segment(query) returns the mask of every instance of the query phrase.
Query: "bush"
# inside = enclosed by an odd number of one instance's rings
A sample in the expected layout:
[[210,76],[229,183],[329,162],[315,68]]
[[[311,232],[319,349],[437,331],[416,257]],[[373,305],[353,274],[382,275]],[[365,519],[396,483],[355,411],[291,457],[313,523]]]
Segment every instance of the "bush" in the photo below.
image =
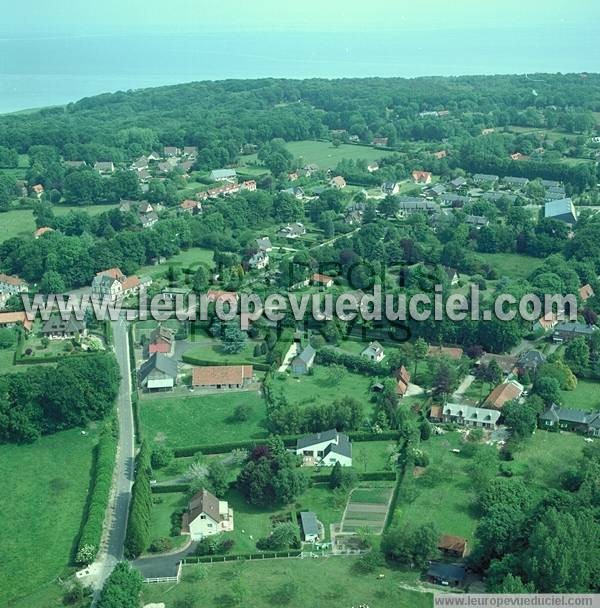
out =
[[170,551],[173,549],[173,542],[170,538],[166,537],[163,537],[156,539],[151,543],[149,547],[149,551],[153,553],[162,553]]
[[384,559],[382,554],[378,551],[371,551],[363,555],[354,563],[354,568],[358,573],[368,574],[372,573],[384,565]]
[[225,538],[220,535],[206,536],[198,542],[194,555],[199,557],[203,556],[218,555],[224,555],[231,551],[234,546],[235,542],[232,538]]
[[152,450],[151,459],[151,467],[154,469],[159,469],[168,466],[172,461],[174,457],[173,450],[163,445],[155,445]]

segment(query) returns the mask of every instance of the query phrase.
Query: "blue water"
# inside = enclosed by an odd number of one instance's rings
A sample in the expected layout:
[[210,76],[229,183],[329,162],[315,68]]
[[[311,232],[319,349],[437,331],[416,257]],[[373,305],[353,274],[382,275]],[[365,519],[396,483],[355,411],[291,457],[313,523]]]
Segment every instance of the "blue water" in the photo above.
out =
[[557,29],[492,27],[481,29],[455,29],[321,33],[257,32],[237,32],[185,35],[178,34],[146,35],[68,36],[0,38],[0,113],[65,103],[98,93],[200,80],[231,78],[285,77],[289,78],[441,75],[600,71],[600,45],[594,43],[600,32],[600,25],[592,23],[583,29],[565,25]]

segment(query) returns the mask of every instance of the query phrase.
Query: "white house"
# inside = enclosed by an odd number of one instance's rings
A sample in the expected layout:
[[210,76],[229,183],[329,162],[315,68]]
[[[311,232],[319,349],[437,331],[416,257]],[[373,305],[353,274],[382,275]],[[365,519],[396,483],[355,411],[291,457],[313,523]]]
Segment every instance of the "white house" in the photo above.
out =
[[187,510],[183,513],[182,521],[181,534],[190,535],[192,540],[196,541],[211,535],[234,530],[233,510],[229,506],[227,501],[220,500],[207,490],[203,488],[191,498]]
[[332,466],[337,462],[344,466],[352,466],[352,445],[348,436],[343,433],[339,433],[335,428],[327,431],[306,436],[297,440],[295,453],[303,458],[303,465]]
[[373,341],[361,352],[361,356],[366,358],[372,361],[379,362],[385,357],[384,350],[381,344],[377,341]]
[[10,297],[27,291],[28,287],[27,283],[16,275],[7,275],[0,272],[0,294]]
[[248,265],[251,269],[255,269],[259,270],[263,269],[267,267],[269,263],[269,255],[264,251],[260,250],[250,257],[248,261]]
[[237,176],[235,169],[217,169],[210,172],[210,177],[211,181],[228,181],[235,180]]

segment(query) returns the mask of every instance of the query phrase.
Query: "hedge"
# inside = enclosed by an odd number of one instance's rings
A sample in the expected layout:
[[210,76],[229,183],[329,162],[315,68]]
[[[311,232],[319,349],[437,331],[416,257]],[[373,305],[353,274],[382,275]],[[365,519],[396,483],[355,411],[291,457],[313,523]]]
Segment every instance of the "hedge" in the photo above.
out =
[[190,484],[169,484],[165,485],[152,485],[151,490],[153,494],[176,493],[187,492],[190,487]]
[[287,551],[276,551],[260,553],[224,555],[198,556],[188,556],[183,558],[182,563],[187,564],[201,563],[222,562],[235,561],[247,559],[252,560],[285,557],[299,557],[303,551],[300,550],[291,550]]
[[91,487],[85,519],[78,542],[76,557],[77,563],[91,563],[98,553],[112,481],[117,444],[116,436],[113,421],[107,423],[101,433],[99,441],[94,451],[94,458]]
[[341,365],[347,368],[351,372],[357,373],[369,376],[388,376],[390,372],[389,367],[386,365],[372,361],[362,357],[336,351],[327,348],[323,348],[318,351],[315,359],[317,363],[328,366],[333,365]]
[[[226,453],[238,449],[251,449],[266,442],[268,437],[262,439],[258,439],[226,443],[184,446],[174,448],[174,454],[176,458],[187,457],[193,456],[199,452],[206,455]],[[356,442],[397,440],[400,436],[400,431],[386,431],[381,433],[377,433],[361,431],[352,431],[346,433],[352,441]],[[292,447],[298,439],[310,433],[283,436],[279,436],[286,447]]]
[[258,363],[255,361],[242,361],[236,360],[220,359],[217,361],[204,359],[200,357],[187,354],[183,354],[182,359],[185,363],[193,365],[202,366],[227,365],[251,365],[255,370],[262,371],[268,371],[271,369],[271,365],[267,363]]
[[[397,474],[393,471],[372,471],[374,472],[358,473],[358,481],[397,481]],[[311,480],[315,483],[325,483],[329,482],[331,473],[317,473],[311,476]]]
[[152,511],[152,503],[150,479],[151,474],[150,459],[150,450],[144,441],[141,446],[136,461],[135,481],[133,485],[130,510],[125,541],[125,552],[128,558],[138,557],[148,546],[150,542],[150,527]]

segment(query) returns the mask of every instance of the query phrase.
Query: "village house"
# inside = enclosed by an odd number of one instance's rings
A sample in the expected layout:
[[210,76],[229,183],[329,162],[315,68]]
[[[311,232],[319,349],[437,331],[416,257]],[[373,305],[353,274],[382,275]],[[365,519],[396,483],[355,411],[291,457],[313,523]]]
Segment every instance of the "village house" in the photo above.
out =
[[401,398],[405,395],[408,390],[409,385],[411,376],[407,369],[402,365],[397,371],[395,376],[397,383],[396,392]]
[[485,135],[489,135],[494,133],[495,132],[495,128],[484,128],[483,130],[482,128],[481,134],[485,136]]
[[544,219],[552,219],[564,222],[570,225],[576,224],[577,220],[577,212],[571,198],[562,198],[564,199],[553,200],[545,203],[544,208]]
[[176,385],[178,372],[176,360],[160,352],[155,352],[141,365],[138,371],[139,386],[149,391],[171,389]]
[[0,312],[0,328],[11,328],[19,326],[23,327],[24,330],[28,332],[32,330],[32,322],[27,316],[25,312],[22,311],[18,312]]
[[208,301],[216,303],[217,301],[222,304],[227,304],[232,307],[236,307],[239,297],[236,292],[230,292],[222,290],[216,290],[212,289],[207,291],[207,297]]
[[70,169],[78,169],[86,165],[86,162],[82,160],[67,160],[63,162],[65,166]]
[[343,433],[339,433],[336,429],[333,429],[319,433],[308,435],[297,440],[296,444],[295,453],[303,458],[303,465],[310,466],[333,466],[337,461],[342,466],[352,466],[352,445],[348,436]]
[[97,273],[92,282],[92,296],[100,299],[107,298],[114,303],[119,299],[137,295],[151,284],[152,280],[148,277],[138,277],[134,275],[126,277],[119,268],[114,267]]
[[235,169],[217,169],[211,171],[209,175],[210,180],[215,182],[226,181],[232,181],[237,178],[237,174]]
[[372,143],[373,146],[378,147],[387,147],[388,145],[388,138],[386,137],[375,137],[377,138],[373,138]]
[[172,146],[165,146],[163,149],[163,154],[165,158],[171,157],[175,157],[180,155],[180,150],[178,147]]
[[580,298],[582,301],[586,301],[590,298],[594,296],[594,292],[593,289],[590,284],[586,284],[580,288],[579,293]]
[[471,215],[467,215],[465,219],[465,223],[470,226],[478,230],[489,225],[489,221],[486,217],[482,216]]
[[305,195],[305,189],[300,186],[293,186],[295,187],[290,187],[282,190],[281,192],[293,196],[298,200],[302,200]]
[[43,324],[40,330],[41,335],[51,340],[75,339],[85,337],[87,331],[85,321],[81,321],[71,317],[66,320],[57,315],[53,315]]
[[561,323],[557,325],[554,330],[553,339],[556,342],[567,342],[579,337],[590,338],[593,333],[599,329],[595,326],[577,322],[572,323]]
[[252,365],[225,365],[223,366],[195,366],[192,371],[192,386],[195,388],[224,390],[231,389],[242,389],[253,381],[254,374]]
[[94,165],[94,170],[101,175],[109,175],[115,172],[115,167],[113,161],[97,161]]
[[458,404],[448,403],[442,406],[442,422],[449,423],[470,427],[479,427],[488,430],[494,430],[501,415],[499,411],[495,410],[481,408],[463,404]]
[[557,430],[564,430],[582,433],[596,437],[600,437],[600,411],[594,412],[580,410],[561,407],[553,403],[547,410],[540,415],[539,420],[539,424],[541,428]]
[[45,235],[49,233],[54,232],[54,229],[46,226],[45,227],[41,227],[34,231],[33,235],[36,240]]
[[412,179],[415,184],[423,184],[427,185],[431,183],[432,179],[432,173],[425,171],[412,171]]
[[458,347],[450,347],[436,346],[430,345],[428,351],[428,356],[438,357],[440,356],[449,358],[455,360],[459,360],[463,355],[463,349]]
[[200,201],[190,199],[186,199],[179,204],[180,212],[192,215],[202,212],[202,205]]
[[40,184],[35,184],[37,185],[32,186],[31,191],[32,191],[32,195],[39,199],[43,196],[44,192],[44,186]]
[[456,558],[464,558],[467,554],[467,539],[462,537],[444,534],[440,536],[438,543],[438,549],[444,556]]
[[142,156],[136,160],[130,165],[130,169],[133,171],[140,172],[140,171],[148,169],[149,164],[149,160],[146,156]]
[[433,155],[437,160],[441,160],[447,157],[447,151],[445,150],[439,150],[441,151],[434,152]]
[[515,380],[511,380],[500,384],[494,388],[484,402],[484,406],[487,407],[499,410],[509,401],[519,399],[522,395],[524,390],[524,386]]
[[195,146],[184,146],[183,151],[183,155],[189,158],[194,159],[197,157],[198,152],[198,148]]
[[398,203],[398,210],[397,214],[400,218],[412,215],[417,213],[421,213],[431,215],[439,213],[440,209],[439,205],[433,201],[429,201],[412,197],[403,197]]
[[468,182],[467,181],[464,177],[460,176],[449,182],[449,186],[455,190],[458,190],[466,186]]
[[166,355],[172,355],[173,353],[175,342],[173,330],[160,325],[150,333],[147,348],[148,354],[149,356],[155,353],[160,353]]
[[473,180],[475,184],[480,185],[492,185],[496,184],[499,180],[499,175],[483,174],[478,174],[473,175]]
[[448,587],[461,587],[464,585],[466,578],[466,570],[463,565],[437,562],[430,562],[426,575],[427,580],[432,583]]
[[261,237],[256,239],[256,245],[259,250],[264,252],[269,253],[273,250],[273,247],[270,238],[265,236],[266,237]]
[[318,273],[314,273],[310,278],[310,282],[313,286],[322,287],[320,288],[328,289],[332,287],[334,283],[333,277]]
[[375,362],[379,362],[383,360],[385,356],[383,347],[379,342],[373,341],[361,352],[361,356]]
[[517,152],[510,155],[511,160],[516,161],[530,160],[529,159],[530,157],[519,152]]
[[518,200],[516,195],[506,191],[499,191],[501,192],[493,191],[487,191],[489,192],[484,192],[482,196],[483,200],[496,204],[499,202],[504,201],[508,203],[513,204]]
[[541,317],[535,321],[532,328],[534,332],[547,332],[553,328],[558,324],[558,314],[550,311],[545,314]]
[[227,501],[220,500],[206,489],[202,489],[191,498],[186,510],[183,514],[181,524],[181,534],[190,536],[192,541],[197,541],[209,536],[226,532],[230,532],[234,530],[234,516],[233,511],[229,506]]
[[372,162],[367,165],[367,170],[370,174],[379,170],[379,164],[376,162]]
[[456,269],[446,266],[442,267],[449,281],[451,286],[455,286],[459,283],[460,279],[460,277]]
[[442,184],[439,183],[430,187],[425,190],[425,195],[430,198],[436,198],[442,196],[446,191],[446,187]]
[[28,290],[28,284],[21,278],[15,275],[8,275],[0,272],[0,295],[9,297],[15,295],[29,291]]
[[484,353],[476,364],[488,366],[493,360],[498,365],[505,376],[515,373],[517,362],[517,357],[510,355],[501,355],[490,353]]
[[300,514],[300,518],[302,537],[303,542],[311,543],[319,541],[320,531],[321,527],[315,513],[307,511],[302,511]]
[[306,230],[303,224],[299,222],[295,222],[297,223],[289,224],[281,229],[278,234],[282,237],[290,239],[295,239],[306,234]]
[[329,186],[336,189],[342,189],[346,187],[346,181],[343,176],[333,176],[329,181]]
[[529,183],[529,179],[524,177],[519,177],[507,176],[502,179],[504,184],[510,187],[516,188],[520,188],[525,187]]
[[248,260],[247,264],[249,268],[257,270],[261,270],[267,267],[269,263],[269,255],[265,251],[259,250],[251,256]]
[[439,195],[439,199],[442,205],[449,206],[456,208],[461,208],[472,201],[469,196],[460,195],[453,192],[445,192]]
[[398,194],[400,190],[400,186],[397,182],[387,181],[381,184],[381,191],[384,195],[388,196],[392,196]]
[[290,367],[293,374],[299,375],[303,375],[307,374],[314,364],[316,353],[315,349],[311,345],[307,345],[292,361]]

